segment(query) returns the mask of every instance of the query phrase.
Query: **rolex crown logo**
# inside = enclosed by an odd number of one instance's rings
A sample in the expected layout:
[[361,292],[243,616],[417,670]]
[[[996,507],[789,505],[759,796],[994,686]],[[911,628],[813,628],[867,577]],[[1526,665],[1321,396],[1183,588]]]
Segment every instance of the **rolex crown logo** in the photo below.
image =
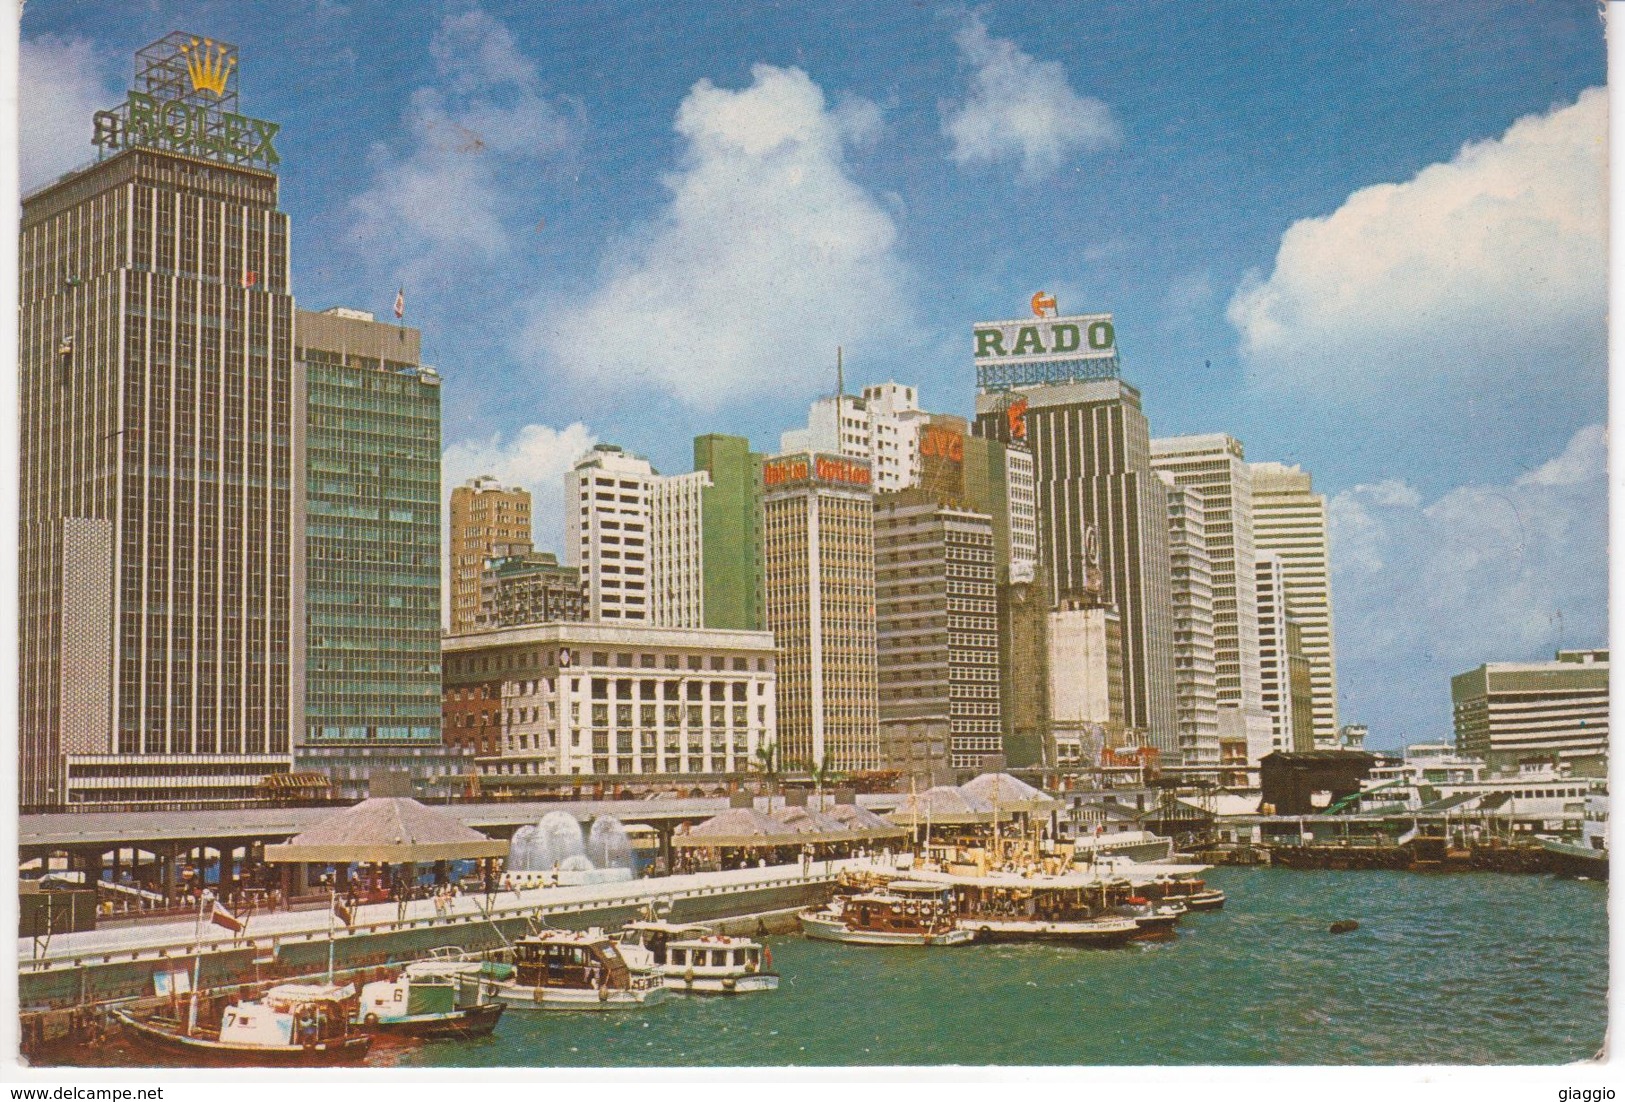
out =
[[207,91],[219,96],[224,94],[228,79],[237,59],[229,53],[229,47],[222,44],[217,45],[212,40],[192,38],[189,43],[181,46],[180,51],[186,58],[188,71],[193,89],[197,91]]

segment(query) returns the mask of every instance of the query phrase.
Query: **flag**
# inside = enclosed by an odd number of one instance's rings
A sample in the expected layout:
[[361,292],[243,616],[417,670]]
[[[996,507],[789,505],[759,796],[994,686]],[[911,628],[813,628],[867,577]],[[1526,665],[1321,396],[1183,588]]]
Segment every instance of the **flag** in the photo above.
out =
[[404,318],[404,288],[400,288],[398,292],[394,305],[394,314],[398,320]]
[[256,271],[245,270],[241,280],[243,288],[247,289],[255,286],[259,277]]
[[351,909],[345,905],[343,901],[335,895],[333,899],[333,912],[335,916],[342,920],[346,927],[353,927],[354,915]]
[[218,902],[214,902],[210,920],[211,922],[235,933],[241,933],[245,927],[245,922],[233,914]]

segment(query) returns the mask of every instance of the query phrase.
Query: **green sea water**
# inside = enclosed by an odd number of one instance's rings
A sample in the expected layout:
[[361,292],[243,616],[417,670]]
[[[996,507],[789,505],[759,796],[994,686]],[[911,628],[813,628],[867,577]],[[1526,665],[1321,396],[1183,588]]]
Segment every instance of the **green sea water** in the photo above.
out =
[[[412,1067],[954,1064],[987,1065],[1396,1064],[1556,1064],[1590,1058],[1603,1044],[1606,1021],[1607,950],[1606,884],[1538,876],[1235,869],[1214,869],[1208,881],[1230,893],[1224,911],[1186,916],[1176,940],[1098,951],[1031,944],[914,949],[845,946],[787,937],[770,938],[780,990],[737,997],[676,996],[645,1010],[611,1014],[508,1012],[489,1040],[380,1048],[368,1057],[371,1065]],[[1334,919],[1357,919],[1358,931],[1334,936],[1327,928]]]

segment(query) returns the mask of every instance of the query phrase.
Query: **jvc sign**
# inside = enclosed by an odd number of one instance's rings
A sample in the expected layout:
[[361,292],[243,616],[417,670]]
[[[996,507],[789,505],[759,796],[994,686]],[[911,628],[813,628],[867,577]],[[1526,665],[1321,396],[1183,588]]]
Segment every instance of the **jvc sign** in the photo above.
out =
[[1115,354],[1115,331],[1110,314],[1039,318],[1010,321],[978,323],[973,327],[975,360],[979,364],[1012,364],[1105,358]]

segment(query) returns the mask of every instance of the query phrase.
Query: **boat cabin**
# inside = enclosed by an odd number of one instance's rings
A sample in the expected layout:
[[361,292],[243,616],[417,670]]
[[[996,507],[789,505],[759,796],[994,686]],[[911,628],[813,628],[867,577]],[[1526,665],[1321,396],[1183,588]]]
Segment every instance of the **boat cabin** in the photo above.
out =
[[733,973],[738,971],[755,972],[762,968],[762,947],[754,942],[717,936],[712,939],[700,939],[672,942],[667,949],[671,969],[693,969],[698,975],[710,971]]
[[856,895],[845,901],[841,914],[852,929],[878,932],[938,934],[952,929],[956,926],[952,888],[948,885],[909,881],[893,881],[886,889]]
[[259,1047],[306,1046],[340,1040],[349,1034],[349,1016],[346,1003],[355,995],[352,987],[289,984],[274,987],[258,1000],[232,1004],[223,1013],[219,1034],[222,1043]]
[[631,988],[631,973],[624,959],[613,942],[600,933],[561,932],[520,939],[514,946],[515,980],[521,986],[624,990]]
[[668,964],[668,948],[674,941],[699,939],[711,934],[710,927],[697,924],[679,924],[650,920],[640,920],[628,924],[622,931],[619,937],[620,945],[624,948],[639,947],[648,951],[652,964],[658,966]]

